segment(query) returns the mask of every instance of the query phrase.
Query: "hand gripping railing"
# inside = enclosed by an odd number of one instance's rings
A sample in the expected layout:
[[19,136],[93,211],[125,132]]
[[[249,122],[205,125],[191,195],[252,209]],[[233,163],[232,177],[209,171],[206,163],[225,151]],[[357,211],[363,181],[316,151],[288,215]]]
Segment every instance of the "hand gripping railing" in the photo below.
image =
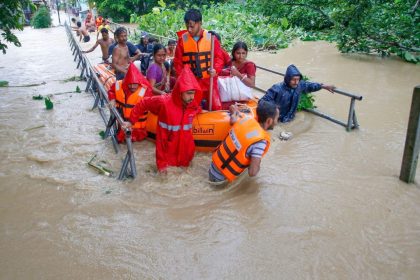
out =
[[[91,110],[98,108],[100,114],[106,126],[105,137],[106,138],[110,136],[116,153],[119,153],[119,145],[116,137],[117,127],[117,122],[122,127],[124,120],[114,106],[111,106],[108,99],[106,90],[99,79],[89,60],[87,58],[82,52],[82,50],[79,44],[74,37],[69,26],[66,21],[65,26],[70,46],[74,56],[74,61],[77,61],[77,68],[81,68],[80,78],[86,79],[87,84],[85,92],[90,92],[94,98],[94,104]],[[122,164],[118,177],[119,181],[129,177],[136,177],[137,173],[131,138],[131,130],[126,128],[122,128],[125,134],[125,139],[127,148],[127,152]],[[107,107],[109,114],[109,118],[107,115]]]
[[[348,115],[347,123],[336,119],[326,114],[314,109],[305,109],[305,110],[335,123],[341,125],[345,127],[347,131],[351,131],[351,130],[359,127],[356,115],[355,106],[355,102],[356,100],[360,101],[364,98],[361,96],[346,92],[338,89],[334,89],[333,92],[340,94],[347,97],[351,98],[350,103]],[[258,68],[271,73],[283,76],[285,76],[285,74],[266,68],[259,66],[256,67]],[[258,87],[253,87],[260,91],[265,93],[266,91]]]

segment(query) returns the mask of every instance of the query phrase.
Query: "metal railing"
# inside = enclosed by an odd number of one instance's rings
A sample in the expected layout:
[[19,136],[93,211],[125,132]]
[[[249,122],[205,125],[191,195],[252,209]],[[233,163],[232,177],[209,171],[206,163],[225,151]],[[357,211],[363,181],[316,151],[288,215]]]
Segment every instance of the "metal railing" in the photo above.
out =
[[[350,98],[349,108],[347,122],[341,121],[318,110],[314,109],[303,109],[306,111],[345,127],[348,132],[359,127],[359,123],[358,123],[356,114],[355,105],[355,100],[360,101],[364,98],[362,96],[344,91],[344,90],[335,89],[332,91],[336,93]],[[166,42],[170,39],[174,39],[156,34],[150,33],[146,31],[141,30],[137,30],[139,32],[146,32],[150,35],[158,39],[160,43]],[[132,31],[132,29],[117,23],[111,22],[111,27],[117,28],[118,27],[124,27],[128,30],[128,34],[136,34],[136,29]],[[273,74],[284,76],[285,74],[279,72],[271,69],[260,66],[256,67],[260,69]],[[255,85],[255,89],[261,92],[265,93],[267,91]]]
[[[111,138],[116,154],[120,151],[116,136],[117,128],[117,124],[122,127],[124,120],[114,106],[110,106],[106,90],[102,84],[98,77],[98,73],[96,73],[87,57],[83,54],[80,46],[73,35],[70,27],[66,21],[65,26],[71,50],[74,56],[74,61],[77,62],[77,68],[81,69],[80,78],[85,79],[87,83],[85,91],[91,93],[94,98],[94,103],[92,109],[93,110],[97,108],[106,126],[105,139],[109,137]],[[118,176],[119,181],[129,177],[136,177],[137,175],[136,167],[131,138],[131,130],[127,128],[121,128],[124,131],[127,151]]]
[[[355,102],[356,100],[360,101],[364,98],[362,96],[351,93],[338,89],[334,89],[333,92],[350,98],[350,102],[347,122],[341,121],[324,113],[314,109],[304,109],[304,110],[326,119],[335,123],[341,125],[345,127],[347,131],[351,131],[351,130],[359,127],[356,115],[355,106]],[[285,76],[285,74],[266,68],[259,66],[256,67],[260,69],[277,75]],[[267,91],[257,87],[253,87],[257,90],[265,93]]]

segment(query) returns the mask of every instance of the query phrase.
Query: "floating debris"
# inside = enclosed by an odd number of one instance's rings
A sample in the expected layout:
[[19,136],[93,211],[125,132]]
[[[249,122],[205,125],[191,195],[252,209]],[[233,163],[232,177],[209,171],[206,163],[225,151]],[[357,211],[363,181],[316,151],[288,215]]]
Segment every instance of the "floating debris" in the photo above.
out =
[[101,174],[105,175],[109,177],[113,176],[114,172],[99,164],[96,164],[92,162],[96,157],[97,155],[95,154],[90,160],[87,164],[91,167],[93,168]]
[[283,141],[286,141],[292,138],[293,134],[290,132],[282,131],[279,136],[279,139]]
[[99,135],[99,137],[100,135],[102,139],[105,139],[105,133],[103,130],[98,133]]
[[0,87],[7,87],[9,82],[8,81],[0,80]]
[[[25,87],[32,87],[37,86],[44,85],[47,83],[44,81],[40,83],[31,84],[21,85],[9,86],[8,83],[8,81],[6,85],[1,85],[0,83],[0,87],[8,87],[12,88]],[[0,81],[1,82],[7,82],[5,81]]]
[[76,93],[81,93],[81,91],[79,87],[80,86],[76,86]]
[[45,101],[45,105],[47,110],[49,110],[53,109],[53,103],[48,96],[47,98],[46,96]]
[[74,76],[69,78],[68,78],[64,80],[61,81],[64,83],[76,81],[80,81],[83,79],[79,77],[81,76]]
[[43,96],[39,94],[40,95],[34,96],[32,96],[32,99],[35,100],[42,100],[45,98]]
[[36,127],[31,127],[24,129],[24,131],[28,131],[36,129],[45,127],[44,123],[43,125],[35,126]]

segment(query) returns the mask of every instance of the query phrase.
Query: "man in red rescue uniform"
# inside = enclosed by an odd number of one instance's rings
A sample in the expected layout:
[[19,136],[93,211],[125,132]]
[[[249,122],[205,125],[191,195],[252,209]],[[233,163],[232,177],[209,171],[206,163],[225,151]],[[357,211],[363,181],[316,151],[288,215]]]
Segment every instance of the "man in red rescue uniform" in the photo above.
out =
[[211,34],[206,30],[202,29],[202,16],[199,10],[195,9],[189,9],[184,16],[184,20],[187,30],[182,30],[177,33],[178,37],[178,41],[174,59],[174,67],[177,74],[183,69],[183,65],[188,65],[191,69],[198,82],[201,87],[203,93],[203,97],[206,101],[205,108],[209,108],[209,101],[210,79],[213,78],[212,110],[218,110],[222,109],[222,106],[217,85],[217,74],[223,69],[223,56],[220,42],[214,37],[214,64],[213,69],[210,69],[211,55]]
[[[111,87],[108,92],[108,98],[112,106],[115,106],[124,120],[128,121],[132,110],[139,101],[145,97],[152,96],[152,87],[146,78],[142,75],[134,64],[130,63],[125,76],[123,80],[117,80]],[[134,121],[134,125],[132,127],[132,136],[131,134],[132,141],[139,141],[143,139],[147,136],[146,126],[147,116],[147,111]],[[117,139],[119,143],[124,142],[125,138],[124,130],[119,129],[117,133]]]
[[[201,112],[201,109],[197,102],[201,97],[202,92],[200,87],[189,67],[186,67],[180,72],[173,90],[171,94],[148,97],[143,98],[140,102],[136,104],[131,113],[130,122],[134,123],[142,116],[145,111],[149,111],[158,116],[158,122],[156,130],[156,160],[158,171],[164,171],[170,166],[176,166],[187,167],[193,158],[195,150],[195,146],[192,134],[192,122],[195,115]],[[128,128],[130,124],[125,124]]]

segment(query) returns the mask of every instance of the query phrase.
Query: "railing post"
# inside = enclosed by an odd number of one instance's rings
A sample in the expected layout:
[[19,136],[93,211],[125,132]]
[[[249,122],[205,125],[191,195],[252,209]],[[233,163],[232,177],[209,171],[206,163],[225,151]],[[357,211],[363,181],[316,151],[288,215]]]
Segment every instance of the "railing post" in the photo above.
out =
[[420,86],[414,87],[411,106],[407,131],[404,151],[400,173],[399,179],[407,183],[411,183],[414,182],[419,152],[420,150],[420,110]]
[[353,118],[355,114],[354,108],[355,104],[355,98],[351,98],[349,111],[347,125],[346,130],[349,132],[354,127]]

